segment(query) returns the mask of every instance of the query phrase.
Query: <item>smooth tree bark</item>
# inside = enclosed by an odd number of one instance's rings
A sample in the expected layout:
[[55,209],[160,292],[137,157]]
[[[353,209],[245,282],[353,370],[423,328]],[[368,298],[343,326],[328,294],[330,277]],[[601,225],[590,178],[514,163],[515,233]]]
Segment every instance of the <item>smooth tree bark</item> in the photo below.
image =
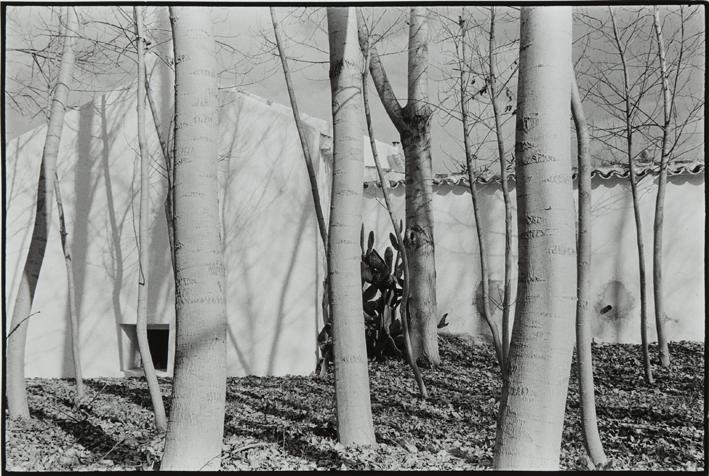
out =
[[156,105],[150,92],[149,79],[146,71],[145,76],[145,87],[146,95],[157,137],[160,144],[161,152],[163,157],[166,174],[166,191],[165,200],[163,206],[166,223],[171,263],[174,275],[174,241],[173,218],[173,185],[174,181],[170,141],[163,133]]
[[78,408],[85,394],[82,373],[80,353],[80,337],[79,318],[76,303],[76,295],[70,250],[66,241],[67,234],[65,222],[65,217],[59,180],[55,169],[54,180],[55,197],[58,213],[61,243],[64,256],[67,274],[67,289],[69,305],[72,359],[74,368],[76,386],[75,405]]
[[463,139],[467,172],[475,222],[475,229],[479,251],[481,284],[482,290],[483,316],[490,329],[497,358],[501,373],[504,380],[506,372],[506,367],[505,363],[506,355],[503,350],[503,345],[497,324],[493,321],[489,295],[489,279],[487,253],[487,245],[482,228],[476,184],[476,178],[474,173],[475,165],[469,137],[471,130],[469,122],[466,86],[469,82],[466,78],[467,67],[466,62],[466,31],[465,20],[461,17],[459,25],[461,30],[459,62],[458,66],[460,77],[459,85],[460,89],[460,99],[461,117],[463,129]]
[[170,7],[175,61],[175,84],[174,203],[176,341],[172,400],[161,470],[219,470],[223,437],[226,388],[226,334],[225,271],[219,221],[217,168],[219,135],[217,68],[214,38],[209,10],[199,7]]
[[[302,150],[310,185],[317,222],[324,250],[328,250],[328,233],[321,202],[317,179],[305,132],[305,127],[300,115],[297,100],[293,86],[290,71],[278,21],[275,7],[270,7],[270,11],[276,44],[281,62],[292,111]],[[316,367],[319,360],[319,346],[317,340],[317,315],[315,316],[316,324],[315,342],[316,356]],[[324,282],[323,306],[328,301],[327,292],[327,282]],[[270,355],[274,356],[278,339],[274,338]],[[327,253],[325,253],[326,269],[328,270]],[[323,316],[326,320],[329,313],[325,310]],[[322,369],[326,371],[327,363],[323,362]]]
[[636,238],[638,253],[640,295],[641,331],[641,342],[645,382],[649,384],[654,384],[650,360],[647,330],[648,325],[647,306],[647,289],[644,244],[642,233],[642,224],[637,187],[637,180],[633,155],[633,128],[632,123],[633,105],[631,105],[629,76],[629,68],[625,57],[624,48],[621,42],[612,8],[608,7],[613,29],[614,38],[621,61],[623,74],[624,108],[624,113],[626,140],[626,150],[629,168],[629,177],[636,229]]
[[668,82],[668,74],[665,48],[657,5],[655,5],[653,15],[655,32],[657,41],[661,78],[661,84],[663,96],[663,112],[661,158],[655,209],[653,251],[653,286],[656,328],[661,365],[667,368],[670,364],[670,357],[665,328],[665,319],[662,270],[663,242],[664,201],[667,178],[667,170],[670,152],[670,143],[669,136],[671,124],[671,112],[673,100]]
[[26,339],[32,305],[40,272],[44,258],[51,219],[51,206],[54,190],[54,176],[64,120],[65,109],[68,98],[74,63],[74,48],[77,20],[73,8],[65,7],[62,17],[64,24],[63,33],[64,39],[59,74],[53,90],[49,119],[37,186],[37,197],[34,222],[28,254],[24,264],[20,284],[13,311],[9,334],[6,343],[6,367],[7,403],[10,417],[29,417],[24,374]]
[[133,10],[136,29],[136,42],[138,66],[137,97],[137,128],[140,159],[140,196],[138,242],[139,252],[139,270],[137,308],[136,331],[138,346],[145,378],[147,383],[153,408],[156,428],[159,432],[164,432],[167,428],[167,420],[160,389],[148,342],[147,325],[148,302],[147,297],[149,285],[150,215],[150,155],[147,147],[145,125],[146,82],[142,80],[145,76],[145,54],[144,13],[142,7],[135,6]]
[[579,380],[582,420],[585,446],[594,465],[599,466],[606,464],[607,460],[600,437],[598,429],[595,400],[591,340],[591,322],[594,316],[590,304],[591,297],[592,262],[592,235],[591,196],[592,190],[591,177],[590,136],[575,75],[572,71],[571,103],[572,113],[576,131],[578,156],[578,195],[577,272],[576,334],[577,372]]
[[[374,135],[368,96],[367,73],[369,56],[368,47],[363,53],[365,57],[365,63],[362,75],[362,95],[370,145],[375,165],[380,181],[387,211],[393,228],[397,243],[403,243],[402,230],[394,214],[390,196],[389,184],[380,163]],[[406,356],[409,364],[412,368],[421,398],[428,398],[428,393],[419,367],[412,354],[408,309],[409,293],[409,279],[408,258],[405,247],[399,245],[402,262],[404,283],[402,289],[402,296],[399,308],[402,326]]]
[[575,219],[570,158],[570,129],[567,122],[570,115],[572,8],[567,6],[523,7],[521,11],[520,46],[516,131],[516,166],[519,248],[519,271],[516,310],[508,359],[508,379],[503,391],[497,428],[494,469],[558,469],[565,406],[573,346],[573,316],[576,298],[576,262]]
[[357,21],[354,7],[328,7],[327,12],[330,59],[330,79],[332,99],[333,133],[333,173],[328,246],[330,311],[332,315],[337,426],[339,442],[344,445],[364,445],[375,444],[370,398],[367,357],[362,303],[359,234],[362,217],[363,167],[361,80],[362,57],[357,40]]
[[[403,240],[409,256],[411,341],[414,360],[421,360],[433,366],[440,364],[437,335],[438,313],[437,309],[435,255],[433,224],[432,195],[433,178],[430,147],[432,110],[428,100],[428,27],[427,8],[413,6],[410,10],[408,54],[408,102],[403,108],[398,101],[389,82],[376,47],[369,48],[369,70],[383,106],[399,133],[405,157],[406,195],[406,229]],[[360,18],[359,42],[363,48],[367,39],[364,29],[364,21]]]
[[277,20],[276,7],[270,7],[270,11],[275,39],[284,74],[287,89],[296,127],[299,137],[309,179],[319,231],[325,249],[327,249],[327,225],[324,218],[317,181],[313,164],[305,133],[305,128],[302,122],[292,82],[290,71],[281,36],[280,26]]
[[[505,241],[503,297],[502,312],[502,353],[506,360],[508,355],[511,330],[511,308],[512,292],[511,279],[513,267],[512,244],[512,205],[509,187],[509,176],[507,170],[506,156],[504,138],[502,131],[501,110],[502,108],[498,97],[495,48],[496,44],[495,35],[495,7],[491,7],[490,29],[489,36],[489,88],[493,114],[500,167],[501,188],[502,192],[505,212]],[[503,375],[508,371],[504,368]]]

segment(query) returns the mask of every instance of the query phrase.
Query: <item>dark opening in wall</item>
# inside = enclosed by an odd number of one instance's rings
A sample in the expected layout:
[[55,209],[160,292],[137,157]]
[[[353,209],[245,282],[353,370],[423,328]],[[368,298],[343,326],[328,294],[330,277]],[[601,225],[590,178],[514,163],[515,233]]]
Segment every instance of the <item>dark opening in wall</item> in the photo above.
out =
[[[170,328],[169,324],[147,324],[147,333],[148,345],[155,370],[161,372],[168,372],[170,365]],[[123,351],[121,363],[121,369],[125,371],[142,371],[143,367],[138,346],[136,328],[136,324],[120,324],[123,331]]]
[[149,348],[154,366],[156,370],[167,371],[168,363],[169,333],[169,329],[154,329],[148,328],[147,332]]

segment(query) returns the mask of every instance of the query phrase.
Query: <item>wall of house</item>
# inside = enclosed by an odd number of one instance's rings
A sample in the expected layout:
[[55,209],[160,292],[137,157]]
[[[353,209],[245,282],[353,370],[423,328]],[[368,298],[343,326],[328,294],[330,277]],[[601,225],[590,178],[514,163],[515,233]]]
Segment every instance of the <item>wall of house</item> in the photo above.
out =
[[[289,109],[245,94],[225,93],[220,120],[220,201],[227,273],[228,375],[309,374],[315,368],[315,337],[322,325],[321,307],[324,258],[299,141]],[[68,111],[58,161],[58,172],[64,203],[81,330],[82,363],[86,377],[129,375],[134,349],[129,327],[135,324],[138,277],[137,249],[138,161],[135,120],[135,93],[129,90],[101,96],[80,109]],[[593,324],[596,340],[607,342],[639,342],[639,309],[636,247],[628,180],[595,178],[593,189],[593,306],[597,316]],[[700,340],[704,334],[704,175],[671,176],[667,192],[665,246],[667,330],[670,339]],[[435,185],[434,208],[439,314],[449,313],[447,332],[484,337],[489,333],[477,310],[475,297],[480,285],[478,256],[469,191],[465,185]],[[29,326],[26,375],[30,377],[73,377],[68,326],[66,270],[60,243],[54,203],[54,216]],[[5,306],[6,332],[11,331],[9,322],[32,229],[37,179],[46,129],[41,127],[6,143],[6,255]],[[151,181],[152,221],[150,250],[149,323],[170,328],[171,350],[174,346],[174,288],[163,205],[165,192],[164,163],[149,114],[148,139],[153,162]],[[498,183],[479,185],[484,234],[488,237],[493,299],[499,301],[504,259],[503,203]],[[325,215],[329,215],[331,143],[326,122],[306,117],[308,141],[315,163]],[[389,221],[379,189],[368,185],[363,197],[363,219],[366,229],[376,231],[376,248],[382,251],[388,243]],[[649,291],[651,297],[652,224],[656,183],[647,178],[640,181]],[[395,213],[404,216],[403,186],[393,189]],[[170,107],[161,107],[161,123],[169,122]],[[381,156],[397,152],[383,143]]]
[[[592,306],[595,316],[592,326],[595,340],[601,342],[640,343],[640,315],[638,261],[631,194],[628,179],[594,177],[592,190],[593,252]],[[704,291],[704,179],[702,174],[673,176],[669,178],[666,197],[664,245],[664,275],[668,338],[672,340],[702,340],[704,335],[705,298]],[[439,314],[447,313],[450,324],[444,331],[489,338],[489,330],[478,309],[481,280],[479,274],[479,252],[475,236],[471,197],[466,185],[436,185],[434,189],[433,205],[435,222],[434,229]],[[504,269],[504,205],[499,183],[478,184],[483,228],[489,249],[491,297],[501,304]],[[653,223],[657,181],[654,177],[640,180],[639,187],[648,280],[648,311],[652,324],[647,331],[651,339],[656,339],[652,293],[652,263]],[[369,185],[365,190],[365,228],[375,231],[377,249],[382,251],[388,243],[387,237],[391,229],[379,186]],[[404,187],[393,188],[393,201],[397,216],[404,217]],[[500,327],[501,311],[493,304],[494,316]],[[513,244],[514,260],[516,269],[516,225],[515,221]],[[516,292],[516,274],[512,274],[513,296]],[[512,201],[517,200],[512,186]],[[601,313],[610,304],[611,309]]]
[[[227,276],[228,350],[229,375],[307,373],[315,368],[316,304],[316,242],[319,238],[300,143],[289,110],[245,94],[226,93],[221,114],[220,197]],[[79,110],[68,111],[58,161],[58,169],[64,203],[80,321],[82,362],[86,377],[119,376],[133,364],[130,325],[135,324],[138,279],[137,238],[139,165],[136,136],[134,91],[104,95]],[[73,376],[68,326],[66,271],[59,239],[56,208],[53,202],[53,218],[44,265],[39,279],[27,341],[26,376],[41,377]],[[46,128],[37,129],[7,143],[7,238],[6,320],[11,316],[32,227],[37,178]],[[153,126],[149,119],[148,135],[153,164],[151,175],[152,220],[150,249],[149,324],[168,324],[174,346],[174,286],[163,205],[165,193],[164,164]],[[319,157],[320,138],[327,124],[308,118],[307,135],[314,157]]]

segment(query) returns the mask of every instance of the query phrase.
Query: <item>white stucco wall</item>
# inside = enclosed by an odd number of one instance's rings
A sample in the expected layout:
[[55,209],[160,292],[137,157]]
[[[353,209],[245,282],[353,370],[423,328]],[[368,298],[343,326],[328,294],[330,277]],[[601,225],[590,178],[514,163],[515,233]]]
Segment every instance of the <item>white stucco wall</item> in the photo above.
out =
[[[243,93],[225,93],[220,120],[220,195],[227,275],[228,375],[309,374],[315,367],[315,335],[322,324],[321,309],[324,258],[298,138],[289,109]],[[58,164],[81,323],[82,362],[86,377],[121,376],[132,346],[121,325],[135,324],[138,274],[137,257],[138,166],[134,90],[105,95],[77,110],[67,111]],[[597,340],[612,342],[639,342],[639,307],[637,283],[637,257],[629,188],[626,180],[595,178],[593,191],[594,309],[610,304],[614,309],[598,318],[593,328]],[[665,270],[669,339],[700,340],[704,334],[704,177],[700,176],[672,176],[667,189],[665,228]],[[487,331],[473,304],[479,268],[469,193],[465,185],[435,185],[434,208],[439,314],[449,313],[447,332],[486,335]],[[65,271],[58,233],[55,203],[44,265],[40,276],[27,338],[27,377],[72,377]],[[8,142],[6,150],[6,251],[5,310],[7,332],[32,227],[38,173],[46,128],[38,128]],[[163,207],[165,188],[163,158],[148,114],[148,139],[153,161],[151,181],[153,223],[150,248],[149,323],[174,325],[174,288]],[[502,280],[504,240],[503,205],[498,183],[479,186],[493,280]],[[327,122],[307,117],[308,139],[315,162],[325,215],[329,215],[331,142]],[[388,243],[389,221],[378,188],[366,187],[362,206],[366,230],[375,229],[377,248],[382,251]],[[655,194],[652,178],[640,182],[648,271],[648,297],[652,297],[652,223]],[[395,212],[403,217],[403,186],[394,189]],[[630,297],[617,292],[611,281],[620,281]],[[381,143],[381,157],[395,152],[395,148]],[[162,124],[168,123],[169,107],[160,107]]]
[[[637,248],[631,195],[628,179],[594,177],[592,194],[593,238],[593,254],[592,305],[597,315],[593,325],[593,335],[598,342],[640,343],[640,311]],[[704,232],[705,220],[703,175],[682,175],[669,178],[666,196],[664,247],[664,271],[668,338],[672,340],[702,340],[704,335],[705,298],[704,291]],[[449,313],[447,332],[489,336],[488,328],[474,304],[475,291],[480,286],[478,245],[475,237],[471,198],[466,185],[435,185],[433,202],[435,251],[439,314]],[[504,272],[504,205],[499,183],[478,185],[484,233],[488,242],[491,279],[502,283]],[[648,311],[651,323],[647,332],[651,339],[656,339],[652,285],[652,263],[653,223],[657,181],[655,176],[640,181],[639,186],[648,286]],[[365,190],[365,229],[376,231],[376,248],[383,250],[389,244],[387,237],[391,229],[379,186],[369,185]],[[397,216],[404,217],[404,187],[393,188],[393,200]],[[516,269],[516,217],[512,247]],[[606,305],[614,306],[610,312],[599,314]],[[516,270],[512,278],[514,296],[516,292]],[[492,287],[494,297],[501,303],[501,295]],[[615,281],[620,282],[627,292],[619,291]],[[515,189],[512,185],[512,201],[516,208]],[[500,312],[493,306],[499,327]]]

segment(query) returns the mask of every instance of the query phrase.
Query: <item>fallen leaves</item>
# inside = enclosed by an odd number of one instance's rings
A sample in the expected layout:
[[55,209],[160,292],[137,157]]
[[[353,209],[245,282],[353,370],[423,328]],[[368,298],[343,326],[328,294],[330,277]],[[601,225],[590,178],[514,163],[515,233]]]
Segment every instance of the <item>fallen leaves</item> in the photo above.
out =
[[[332,375],[322,379],[309,376],[229,378],[228,383],[222,470],[393,470],[406,469],[475,470],[491,468],[495,441],[495,419],[499,403],[499,371],[490,345],[474,345],[464,338],[441,336],[440,347],[443,363],[436,369],[424,369],[424,378],[431,394],[427,400],[419,398],[409,367],[397,360],[370,364],[370,385],[377,446],[346,448],[337,442]],[[73,409],[73,382],[66,379],[29,379],[27,385],[31,419],[8,420],[6,444],[6,470],[149,470],[159,468],[165,437],[155,432],[147,387],[141,378],[103,379],[86,379],[87,397],[79,410]],[[634,363],[640,353],[637,345],[597,345],[593,346],[597,407],[601,438],[610,461],[607,469],[645,469],[704,470],[703,442],[703,344],[683,342],[669,344],[673,360],[670,369],[655,367],[656,385],[649,388],[642,380],[642,366]],[[575,370],[572,366],[561,455],[561,469],[592,469],[583,447]],[[164,397],[170,396],[170,379],[159,379]]]

